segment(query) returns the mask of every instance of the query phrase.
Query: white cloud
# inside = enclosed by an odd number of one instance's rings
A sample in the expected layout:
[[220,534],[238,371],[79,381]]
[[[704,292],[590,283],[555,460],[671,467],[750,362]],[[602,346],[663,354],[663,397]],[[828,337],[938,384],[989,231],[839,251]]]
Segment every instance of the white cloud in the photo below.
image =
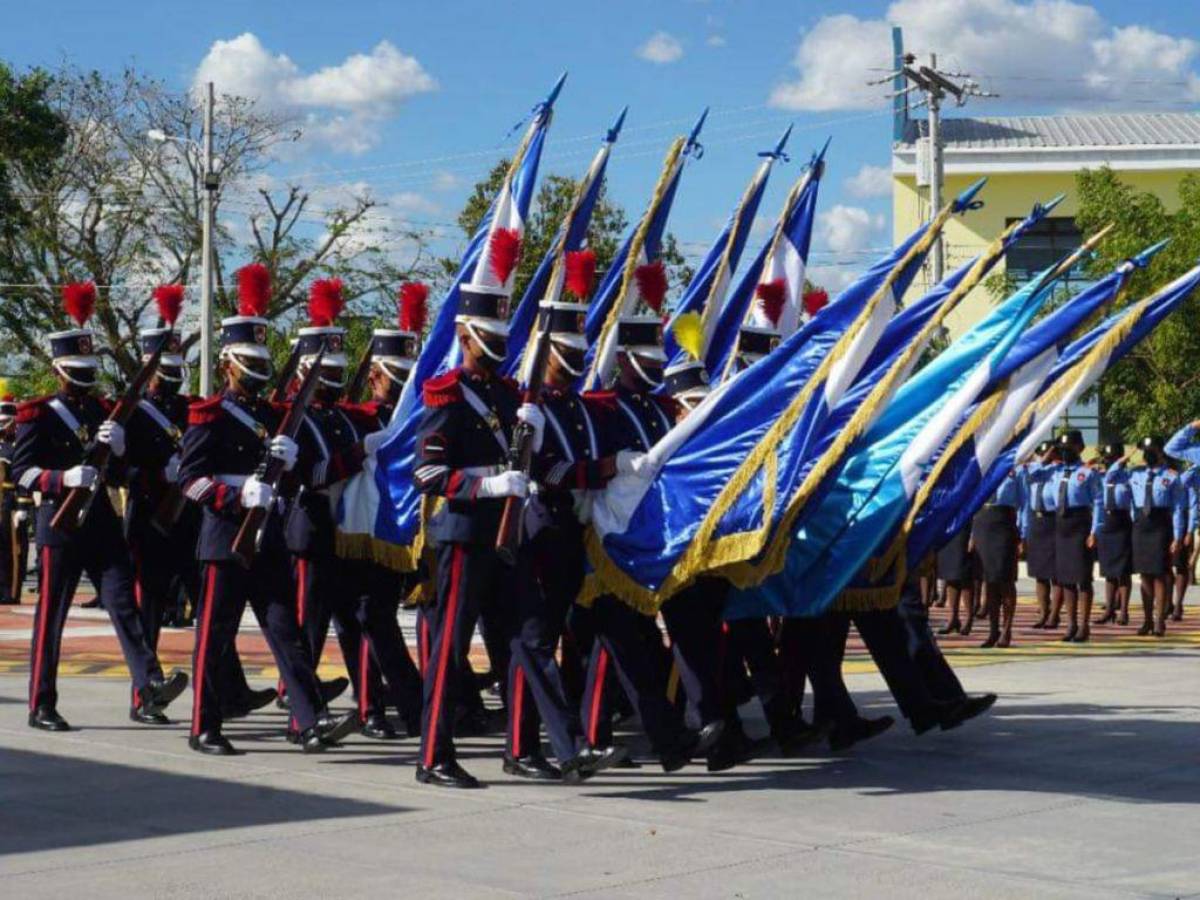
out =
[[1200,43],[1188,37],[1175,37],[1138,25],[1117,28],[1090,4],[1059,0],[894,0],[881,19],[862,19],[846,14],[825,17],[802,36],[793,61],[799,77],[776,86],[770,97],[772,105],[796,111],[883,107],[886,86],[868,87],[865,83],[891,67],[890,22],[904,27],[906,49],[919,54],[937,50],[941,62],[976,74],[983,85],[1027,100],[1053,103],[1083,97],[1118,102],[1136,97],[1183,101],[1200,99],[1200,77],[1195,68],[1200,56]]
[[443,170],[434,173],[432,183],[432,189],[439,191],[449,191],[457,188],[462,184],[462,179],[457,175],[451,172]]
[[436,89],[437,83],[416,58],[406,55],[385,39],[368,53],[356,53],[337,63],[306,74],[286,54],[269,52],[256,35],[246,32],[232,39],[215,41],[193,74],[194,87],[212,80],[218,93],[254,98],[268,108],[293,112],[301,118],[308,139],[356,155],[377,144],[379,123],[395,114],[402,103],[410,97]]
[[882,214],[873,214],[860,207],[838,204],[818,215],[817,225],[821,239],[821,247],[835,253],[841,253],[861,250],[871,245],[872,241],[880,235],[885,228],[886,220]]
[[845,180],[847,191],[853,196],[861,199],[885,196],[891,194],[891,171],[886,167],[864,164],[855,175]]
[[725,46],[727,42],[725,36],[718,34],[712,34],[707,38],[705,42],[707,46],[716,48]]
[[677,61],[684,55],[683,47],[679,40],[665,31],[658,31],[636,50],[636,55],[643,60],[657,64],[669,64]]
[[862,271],[854,266],[823,266],[814,264],[807,269],[806,276],[813,284],[823,288],[833,297],[843,290],[857,278]]

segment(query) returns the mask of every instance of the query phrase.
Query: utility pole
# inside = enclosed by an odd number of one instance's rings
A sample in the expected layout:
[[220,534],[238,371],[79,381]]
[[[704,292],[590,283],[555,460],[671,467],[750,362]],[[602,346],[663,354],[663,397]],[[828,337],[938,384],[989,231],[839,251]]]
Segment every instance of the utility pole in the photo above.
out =
[[214,89],[212,81],[206,84],[204,120],[203,151],[203,207],[200,318],[200,369],[199,388],[201,397],[209,397],[212,392],[213,366],[213,241],[215,197],[219,184],[218,176],[213,167],[213,123]]
[[[929,52],[929,64],[916,67],[916,55],[911,53],[904,54],[900,68],[880,79],[867,83],[874,85],[887,83],[901,77],[910,84],[891,94],[893,99],[917,90],[925,95],[923,99],[913,104],[911,109],[924,104],[928,110],[928,144],[930,216],[934,215],[941,208],[944,185],[944,166],[941,121],[941,105],[947,95],[953,96],[957,106],[964,106],[969,97],[996,97],[996,94],[980,90],[979,85],[966,73],[943,72],[937,69],[937,53]],[[944,273],[944,254],[941,234],[931,249],[931,284],[941,283]],[[961,84],[953,79],[962,79]]]

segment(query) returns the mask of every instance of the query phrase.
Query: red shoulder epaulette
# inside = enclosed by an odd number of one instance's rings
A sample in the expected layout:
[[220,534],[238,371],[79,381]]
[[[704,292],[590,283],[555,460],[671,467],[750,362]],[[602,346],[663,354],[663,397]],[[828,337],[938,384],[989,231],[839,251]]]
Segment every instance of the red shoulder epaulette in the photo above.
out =
[[423,402],[426,407],[440,407],[461,401],[463,397],[460,384],[461,369],[456,368],[447,372],[443,375],[428,379],[423,386]]
[[369,401],[362,403],[352,403],[341,401],[336,406],[359,426],[374,429],[378,426],[378,408],[379,404],[375,401]]
[[617,409],[617,392],[614,390],[597,390],[584,392],[579,396],[588,404],[600,409],[611,411]]
[[40,417],[50,396],[49,395],[41,397],[35,398],[23,401],[18,405],[16,420],[18,424],[30,422],[35,420]]
[[222,398],[219,394],[212,397],[193,401],[188,407],[188,424],[193,426],[209,424],[220,418],[223,413],[221,404]]

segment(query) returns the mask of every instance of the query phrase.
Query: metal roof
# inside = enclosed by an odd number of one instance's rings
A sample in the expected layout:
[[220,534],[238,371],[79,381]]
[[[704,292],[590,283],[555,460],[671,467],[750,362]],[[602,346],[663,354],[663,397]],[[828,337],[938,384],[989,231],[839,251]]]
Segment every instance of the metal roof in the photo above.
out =
[[[978,118],[946,118],[942,120],[942,141],[946,149],[1066,148],[1140,146],[1200,146],[1200,114],[1188,113],[1116,114],[996,117]],[[906,127],[904,144],[914,144],[917,138],[927,136],[927,120],[910,120]]]

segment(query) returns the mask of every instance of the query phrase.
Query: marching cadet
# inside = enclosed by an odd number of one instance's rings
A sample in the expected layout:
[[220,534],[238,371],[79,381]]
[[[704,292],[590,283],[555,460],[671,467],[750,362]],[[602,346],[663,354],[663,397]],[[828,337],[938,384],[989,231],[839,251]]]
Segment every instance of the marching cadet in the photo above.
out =
[[[93,332],[85,327],[95,303],[95,288],[91,283],[67,285],[63,291],[65,309],[80,327],[48,335],[53,365],[60,386],[56,394],[19,405],[12,477],[23,490],[40,493],[35,533],[41,564],[41,581],[33,628],[30,671],[29,726],[46,731],[64,731],[70,728],[57,711],[57,674],[63,628],[80,575],[87,573],[114,626],[133,680],[134,694],[129,718],[141,724],[161,724],[163,709],[186,688],[187,675],[177,670],[164,679],[158,658],[145,633],[133,596],[133,575],[128,545],[104,483],[107,475],[120,476],[126,448],[124,427],[108,418],[113,403],[97,393],[98,360],[95,354]],[[81,526],[71,531],[51,524],[61,503],[76,488],[94,491]],[[92,442],[108,445],[111,455],[107,471],[101,472],[87,462]]]
[[1096,537],[1103,521],[1103,478],[1097,470],[1082,462],[1081,455],[1084,445],[1081,432],[1071,429],[1060,436],[1058,446],[1062,460],[1048,486],[1054,498],[1055,522],[1055,579],[1062,589],[1069,616],[1069,627],[1062,640],[1066,642],[1085,642],[1089,639],[1093,596],[1093,565]]
[[33,501],[28,492],[19,490],[13,477],[14,442],[16,431],[17,405],[12,396],[6,396],[0,400],[0,605],[19,604],[26,570],[29,538],[28,520]]
[[[583,330],[594,276],[595,256],[589,249],[565,254],[565,290],[575,301],[544,301],[540,306],[539,329],[548,345],[539,404],[546,421],[542,445],[534,461],[539,493],[529,501],[529,521],[540,525],[521,549],[529,574],[529,589],[516,594],[517,616],[508,681],[512,695],[504,771],[523,777],[578,782],[625,759],[626,748],[616,745],[594,748],[585,741],[577,702],[569,698],[555,653],[583,579],[585,564],[583,521],[587,514],[587,491],[602,488],[616,472],[625,470],[633,454],[602,455],[603,412],[573,387],[584,371],[587,345]],[[537,718],[543,721],[558,767],[546,766],[538,747]],[[523,699],[527,689],[533,700],[532,706]]]
[[[305,752],[320,752],[347,736],[358,724],[356,711],[335,717],[327,712],[313,665],[296,623],[290,567],[278,503],[271,486],[254,474],[265,454],[280,460],[288,471],[295,468],[299,450],[287,435],[275,435],[282,412],[259,396],[273,372],[267,345],[267,321],[264,317],[270,297],[269,272],[259,263],[239,270],[239,315],[222,320],[220,361],[225,383],[221,393],[191,405],[180,461],[180,482],[187,497],[203,508],[197,556],[201,563],[203,588],[194,655],[194,701],[189,747],[201,753],[228,756],[237,752],[222,732],[222,699],[227,700],[234,681],[226,672],[227,661],[234,658],[236,633],[247,602],[251,605],[285,683],[300,745]],[[247,568],[234,556],[233,545],[246,511],[257,507],[269,511],[260,548]]]
[[1125,500],[1133,521],[1131,538],[1133,571],[1140,575],[1144,622],[1137,634],[1161,637],[1166,633],[1166,609],[1169,601],[1172,559],[1184,537],[1188,518],[1186,490],[1177,472],[1166,464],[1161,438],[1147,437],[1139,444],[1145,464],[1130,470],[1119,460],[1105,478],[1109,484],[1125,483],[1129,488]]
[[1101,455],[1104,469],[1104,520],[1097,537],[1097,557],[1101,576],[1105,579],[1105,610],[1103,615],[1095,620],[1095,624],[1116,623],[1127,626],[1132,580],[1132,554],[1131,543],[1132,521],[1129,510],[1128,495],[1129,489],[1126,480],[1116,478],[1125,457],[1124,444],[1111,442],[1102,448]]
[[170,497],[178,497],[179,447],[187,422],[190,397],[179,392],[188,374],[179,336],[173,328],[183,303],[183,286],[174,284],[158,286],[154,294],[163,326],[141,330],[139,337],[143,361],[150,358],[165,334],[167,342],[157,368],[128,423],[129,493],[125,511],[125,525],[134,566],[136,600],[150,645],[156,649],[165,615],[180,603],[173,595],[191,596],[194,608],[199,591],[199,574],[195,556],[199,524],[198,510],[186,504],[173,504]]
[[[506,461],[518,420],[535,430],[534,448],[539,447],[544,418],[535,405],[522,404],[515,385],[496,374],[506,355],[509,295],[504,287],[462,285],[455,322],[463,365],[423,384],[424,413],[419,426],[414,484],[421,493],[444,498],[445,503],[428,523],[426,533],[436,555],[436,599],[429,612],[430,646],[423,687],[422,752],[415,776],[419,783],[458,788],[478,788],[479,782],[457,763],[452,731],[456,706],[469,695],[469,654],[476,623],[484,614],[493,637],[511,638],[512,596],[528,587],[520,582],[521,571],[507,568],[494,548],[506,497],[526,498],[530,481],[524,472],[507,469]],[[506,672],[509,660],[492,658],[493,669]]]
[[[663,664],[662,641],[654,621],[610,594],[598,596],[592,608],[597,637],[590,659],[582,712],[588,737],[597,732],[597,723],[607,717],[605,696],[607,666],[614,663],[618,679],[637,712],[665,772],[682,769],[693,755],[705,754],[717,743],[723,730],[723,722],[708,722],[697,732],[685,728],[677,711],[666,699],[666,672]],[[656,392],[662,386],[665,357],[662,347],[662,323],[656,314],[623,316],[618,320],[616,337],[618,380],[614,391],[594,392],[591,396],[610,410],[604,430],[609,454],[615,456],[622,450],[635,452],[622,467],[636,474],[643,455],[672,428],[678,414],[675,401]]]
[[1047,491],[1058,470],[1058,448],[1050,441],[1045,441],[1037,446],[1035,459],[1023,466],[1028,498],[1027,529],[1025,548],[1028,576],[1035,580],[1037,601],[1039,606],[1039,618],[1031,627],[1037,629],[1058,629],[1062,600],[1062,592],[1055,575],[1055,498]]
[[1025,536],[1026,487],[1022,470],[1014,468],[1001,483],[992,497],[975,516],[972,523],[973,541],[979,560],[989,621],[989,635],[980,647],[1011,647],[1013,622],[1017,598],[1016,588],[1019,547]]
[[[368,558],[338,560],[338,597],[334,599],[334,614],[353,617],[361,634],[356,677],[362,735],[374,739],[394,739],[400,736],[386,716],[386,700],[399,711],[408,737],[418,736],[421,728],[422,678],[409,652],[397,618],[400,601],[413,587],[415,577],[403,575]],[[426,315],[427,286],[419,283],[405,283],[400,290],[399,330],[377,328],[372,332],[368,377],[371,399],[361,405],[342,400],[337,410],[349,420],[361,445],[363,456],[373,452],[382,440],[385,429],[417,357]]]

